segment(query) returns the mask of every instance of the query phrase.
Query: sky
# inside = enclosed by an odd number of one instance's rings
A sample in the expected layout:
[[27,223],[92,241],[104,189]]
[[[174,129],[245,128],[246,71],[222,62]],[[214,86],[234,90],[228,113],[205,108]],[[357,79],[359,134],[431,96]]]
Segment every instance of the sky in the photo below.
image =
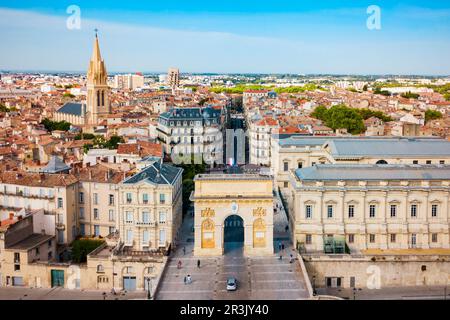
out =
[[[389,74],[450,75],[450,1],[432,0],[393,1],[385,0],[320,0],[270,0],[185,1],[173,0],[169,1],[151,0],[142,1],[30,0],[0,0],[0,70],[86,71],[93,45],[94,29],[98,29],[102,54],[109,72],[166,72],[169,67],[179,67],[181,72],[245,73],[338,74]],[[373,12],[366,12],[371,4],[380,7],[380,29],[367,28],[368,19],[372,22]],[[80,28],[67,28],[67,20],[73,21],[73,12],[66,9],[75,4],[80,10]]]

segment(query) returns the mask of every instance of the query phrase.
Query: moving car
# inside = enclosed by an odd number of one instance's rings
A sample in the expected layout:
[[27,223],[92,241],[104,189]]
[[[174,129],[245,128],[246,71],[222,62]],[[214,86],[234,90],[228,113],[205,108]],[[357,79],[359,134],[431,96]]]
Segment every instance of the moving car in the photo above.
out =
[[237,280],[233,277],[231,277],[227,279],[227,291],[235,291],[237,288]]

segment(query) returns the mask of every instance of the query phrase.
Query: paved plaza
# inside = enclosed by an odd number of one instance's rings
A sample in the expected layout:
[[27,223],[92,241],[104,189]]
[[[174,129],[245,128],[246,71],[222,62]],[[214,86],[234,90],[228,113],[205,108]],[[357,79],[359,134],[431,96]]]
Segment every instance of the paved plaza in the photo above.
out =
[[[290,261],[290,253],[295,257],[295,253],[289,243],[285,227],[287,223],[285,214],[280,212],[274,215],[274,242],[276,252],[273,256],[259,257],[244,257],[241,243],[225,242],[225,252],[224,256],[197,258],[193,256],[193,216],[187,216],[183,224],[182,233],[182,241],[168,263],[166,271],[155,299],[167,300],[193,299],[204,300],[249,300],[270,299],[277,300],[308,299],[308,294],[298,261]],[[237,278],[238,290],[230,292],[226,290],[226,279],[231,276]],[[186,285],[183,278],[188,275],[192,276],[192,283]],[[278,251],[279,242],[285,245],[285,250]],[[200,259],[200,269],[196,266]],[[281,252],[282,260],[278,259]],[[178,268],[179,260],[182,267]]]
[[142,299],[146,299],[146,294],[142,291],[117,293],[115,296],[110,292],[90,290],[62,289],[64,288],[58,287],[47,289],[12,287],[2,287],[0,290],[0,300],[119,300]]

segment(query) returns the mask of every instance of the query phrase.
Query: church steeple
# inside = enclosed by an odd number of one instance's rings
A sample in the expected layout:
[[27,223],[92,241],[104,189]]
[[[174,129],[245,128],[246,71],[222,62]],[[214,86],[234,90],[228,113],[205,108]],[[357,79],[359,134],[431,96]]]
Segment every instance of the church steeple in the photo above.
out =
[[111,113],[109,101],[109,88],[107,82],[107,73],[104,61],[101,56],[98,36],[97,33],[97,29],[95,35],[93,50],[87,74],[87,119],[86,123],[90,125],[97,125],[101,119]]
[[101,56],[99,44],[99,38],[98,40],[97,29],[96,31],[92,55],[90,62],[87,76],[88,80],[88,83],[100,85],[106,85],[107,81],[107,74],[106,67],[104,61]]

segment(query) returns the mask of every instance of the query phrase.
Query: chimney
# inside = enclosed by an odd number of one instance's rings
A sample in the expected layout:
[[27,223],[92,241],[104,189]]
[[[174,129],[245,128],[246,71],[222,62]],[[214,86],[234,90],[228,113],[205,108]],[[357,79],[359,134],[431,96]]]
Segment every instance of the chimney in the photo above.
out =
[[105,182],[107,182],[109,177],[109,173],[108,175],[109,171],[109,170],[105,172]]
[[88,172],[88,176],[90,181],[92,178],[92,172],[89,168]]

